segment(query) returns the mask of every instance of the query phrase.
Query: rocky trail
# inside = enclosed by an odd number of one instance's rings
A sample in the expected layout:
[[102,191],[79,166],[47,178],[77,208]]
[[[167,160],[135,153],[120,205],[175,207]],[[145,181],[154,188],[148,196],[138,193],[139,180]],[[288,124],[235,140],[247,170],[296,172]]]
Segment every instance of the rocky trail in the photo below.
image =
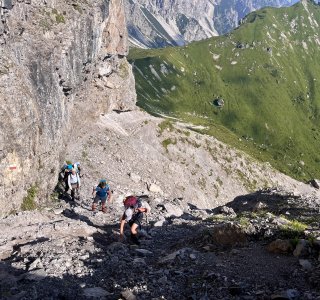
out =
[[[282,188],[266,188],[250,193],[241,188],[235,191],[236,181],[229,187],[225,169],[216,168],[214,164],[226,164],[223,160],[224,153],[211,163],[215,180],[218,176],[224,182],[218,195],[212,191],[210,186],[198,193],[199,185],[194,184],[205,171],[206,153],[203,145],[209,144],[194,132],[186,133],[167,127],[161,132],[159,125],[162,121],[139,112],[102,115],[97,123],[81,127],[68,147],[66,159],[81,161],[83,169],[82,183],[79,200],[72,202],[69,196],[62,193],[62,186],[58,186],[52,196],[52,201],[34,211],[17,213],[0,220],[0,287],[0,299],[198,299],[320,299],[320,234],[319,221],[320,203],[317,191],[307,185],[292,182],[282,175],[275,175],[271,169],[264,170],[262,175],[282,183]],[[127,194],[146,195],[145,200],[152,209],[147,220],[143,220],[139,246],[130,243],[128,227],[126,231],[127,240],[119,241],[119,220],[123,212],[122,199]],[[106,214],[100,212],[93,214],[91,210],[91,190],[100,178],[106,178],[113,191],[111,203]],[[188,137],[187,148],[179,141],[164,148],[161,141],[183,135]],[[191,158],[187,169],[199,168],[193,176],[182,168],[184,156]],[[211,139],[211,147],[219,142]],[[239,165],[235,157],[231,164]],[[211,199],[210,205],[205,200],[205,196]],[[253,175],[261,170],[252,170]],[[190,149],[194,143],[199,143]]]

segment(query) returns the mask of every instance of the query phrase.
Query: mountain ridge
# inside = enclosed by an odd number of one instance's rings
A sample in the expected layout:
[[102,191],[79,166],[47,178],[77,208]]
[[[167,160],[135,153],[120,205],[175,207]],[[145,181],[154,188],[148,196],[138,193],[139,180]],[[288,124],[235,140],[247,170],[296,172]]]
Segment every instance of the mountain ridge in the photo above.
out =
[[165,1],[143,0],[134,1],[132,0],[126,0],[125,4],[126,8],[127,24],[129,35],[129,40],[133,46],[144,48],[156,48],[168,46],[182,46],[189,42],[203,39],[227,33],[233,28],[237,27],[241,19],[250,12],[265,6],[288,6],[294,4],[298,0],[269,0],[265,1],[245,0],[236,1],[218,0],[219,1],[206,0],[199,3],[194,1],[178,0]]

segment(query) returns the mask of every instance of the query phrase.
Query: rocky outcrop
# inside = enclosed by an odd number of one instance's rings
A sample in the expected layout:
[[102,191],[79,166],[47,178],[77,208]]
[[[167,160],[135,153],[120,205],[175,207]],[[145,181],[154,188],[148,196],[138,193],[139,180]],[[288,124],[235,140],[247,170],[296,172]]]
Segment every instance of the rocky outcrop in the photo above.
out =
[[[109,0],[100,0],[91,2],[76,0],[71,2],[47,0],[1,0],[0,5],[0,168],[0,216],[19,208],[24,196],[27,201],[33,201],[34,194],[47,196],[54,185],[59,166],[64,157],[64,146],[71,142],[75,127],[93,118],[97,115],[114,109],[125,110],[134,108],[135,103],[134,80],[130,67],[125,58],[128,51],[123,1]],[[81,115],[81,123],[72,120]],[[36,192],[31,195],[30,189]]]

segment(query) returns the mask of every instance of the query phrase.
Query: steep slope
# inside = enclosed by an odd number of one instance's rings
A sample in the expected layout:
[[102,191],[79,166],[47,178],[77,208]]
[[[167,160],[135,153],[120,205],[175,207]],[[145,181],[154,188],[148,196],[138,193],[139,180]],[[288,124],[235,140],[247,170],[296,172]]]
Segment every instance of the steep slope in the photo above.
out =
[[[320,253],[320,231],[319,224],[320,192],[309,186],[295,181],[274,171],[270,166],[258,164],[244,154],[228,147],[214,138],[200,135],[187,128],[189,124],[172,124],[139,111],[119,113],[113,112],[102,116],[96,121],[82,125],[76,135],[73,143],[69,143],[67,158],[81,161],[83,168],[80,198],[73,202],[67,194],[55,194],[54,201],[49,206],[37,211],[14,214],[0,220],[0,299],[115,299],[190,299],[190,294],[195,299],[319,299]],[[125,228],[125,239],[119,239],[119,220],[124,210],[122,200],[126,194],[143,194],[151,209],[148,218],[143,218],[139,246],[131,244],[129,226]],[[91,211],[91,188],[102,177],[107,178],[113,192],[113,200],[106,213]],[[255,181],[257,186],[283,185],[283,187],[264,189],[248,194],[249,187],[245,183]],[[162,143],[169,139],[176,139],[176,143]],[[228,206],[213,208],[221,203]]]
[[[49,195],[56,183],[55,179],[61,165],[60,156],[64,153],[65,145],[71,142],[78,121],[90,122],[95,115],[114,109],[131,109],[135,107],[135,95],[133,75],[125,57],[128,52],[123,1],[98,0],[91,3],[81,0],[70,3],[63,1],[20,1],[2,0],[0,4],[0,173],[0,215],[20,209],[21,204],[25,198],[24,208],[32,207],[35,194],[45,197]],[[79,119],[73,119],[72,114],[74,110],[81,110],[81,106],[90,106],[91,110]]]
[[144,48],[155,48],[169,46],[183,45],[188,42],[195,41],[223,34],[238,26],[240,20],[250,12],[266,6],[288,6],[297,2],[297,0],[265,0],[261,1],[253,0],[219,0],[215,1],[211,0],[200,1],[178,0],[163,1],[147,0],[125,0],[129,36],[131,43],[136,46]]
[[318,29],[320,22],[320,7],[311,1],[303,1],[291,7],[278,9],[268,8],[249,14],[240,27],[228,35],[191,44],[183,48],[171,48],[160,50],[132,51],[131,60],[134,66],[139,105],[150,112],[163,114],[189,121],[207,127],[203,131],[244,150],[263,160],[268,160],[272,165],[296,178],[305,179],[320,175],[318,150],[320,145],[319,126],[320,119],[319,112],[320,105],[318,84],[320,67],[318,63],[320,56],[319,47],[320,39]]

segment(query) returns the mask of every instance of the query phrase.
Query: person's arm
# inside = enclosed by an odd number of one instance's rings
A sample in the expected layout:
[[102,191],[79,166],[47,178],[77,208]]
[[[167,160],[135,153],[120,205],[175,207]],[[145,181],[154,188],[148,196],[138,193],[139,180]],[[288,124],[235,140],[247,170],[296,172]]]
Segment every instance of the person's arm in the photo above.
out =
[[108,196],[108,202],[111,203],[111,192],[109,188],[107,192]]
[[123,214],[122,218],[121,216],[120,225],[120,238],[124,237],[123,236],[124,230],[124,226],[126,222],[125,218],[125,214]]
[[93,199],[95,197],[96,193],[96,188],[97,187],[93,186],[92,195]]
[[68,185],[70,190],[72,190],[72,188],[70,180],[71,176],[69,174],[68,176]]
[[140,212],[144,212],[147,213],[148,211],[148,209],[143,207],[139,208],[136,209]]
[[80,177],[78,173],[77,174],[78,187],[80,188]]

